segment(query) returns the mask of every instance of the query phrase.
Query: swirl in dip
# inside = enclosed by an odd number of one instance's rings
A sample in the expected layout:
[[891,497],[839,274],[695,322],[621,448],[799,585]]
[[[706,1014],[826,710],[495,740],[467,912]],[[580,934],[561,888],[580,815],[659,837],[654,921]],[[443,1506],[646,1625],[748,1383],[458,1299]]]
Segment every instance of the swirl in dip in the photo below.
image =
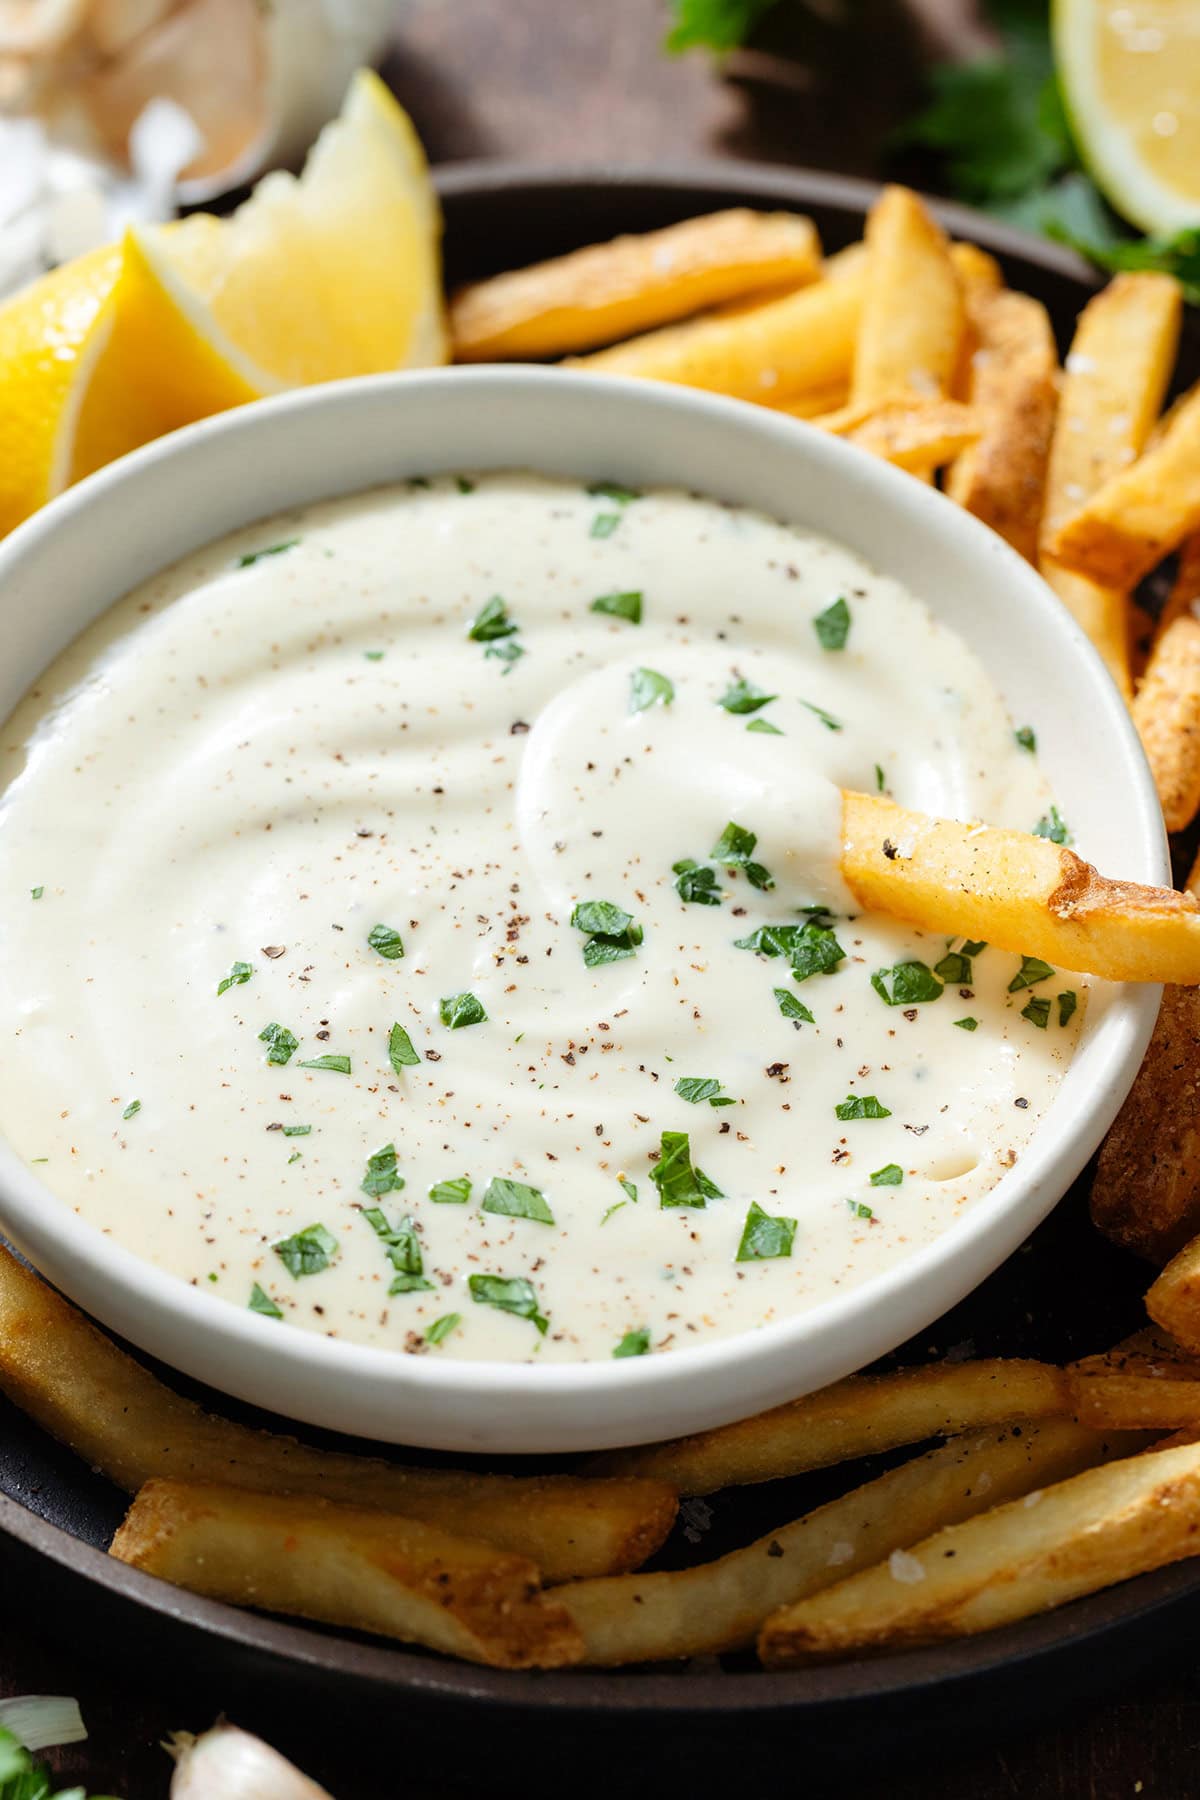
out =
[[422,480],[286,515],[195,553],[120,602],[58,659],[2,732],[0,1011],[5,1036],[0,1128],[62,1202],[134,1251],[221,1299],[333,1337],[444,1356],[541,1362],[664,1352],[778,1321],[876,1274],[949,1228],[1019,1158],[1074,1052],[1085,998],[1080,978],[856,912],[838,874],[840,787],[887,792],[909,807],[1023,828],[1058,823],[1027,732],[1017,735],[983,666],[916,598],[836,545],[757,515],[674,491],[643,493],[507,474]]

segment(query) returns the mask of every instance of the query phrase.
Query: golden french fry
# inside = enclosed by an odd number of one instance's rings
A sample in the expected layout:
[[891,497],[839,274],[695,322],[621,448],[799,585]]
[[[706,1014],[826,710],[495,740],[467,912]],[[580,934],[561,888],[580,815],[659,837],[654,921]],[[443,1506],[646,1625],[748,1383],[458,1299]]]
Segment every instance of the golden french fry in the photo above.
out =
[[1155,1378],[1188,1381],[1200,1380],[1200,1358],[1190,1352],[1167,1331],[1152,1323],[1139,1329],[1108,1350],[1078,1359],[1070,1365],[1068,1372],[1073,1376],[1113,1375],[1147,1375]]
[[1091,1191],[1091,1217],[1096,1226],[1115,1243],[1161,1266],[1200,1231],[1200,990],[1168,984],[1148,1051],[1128,1096],[1101,1149]]
[[1080,1424],[1103,1430],[1134,1430],[1169,1431],[1200,1426],[1200,1379],[1194,1374],[1190,1379],[1165,1369],[1157,1377],[1147,1373],[1075,1374],[1071,1377],[1075,1416]]
[[849,380],[866,275],[865,261],[835,279],[822,280],[793,294],[728,316],[697,320],[640,337],[591,356],[571,360],[571,366],[588,371],[635,376],[697,387],[752,401],[773,403]]
[[963,241],[951,244],[950,255],[961,281],[965,299],[969,306],[971,299],[999,291],[1004,286],[1003,275],[998,262],[992,255],[971,242]]
[[1133,703],[1132,714],[1155,781],[1167,831],[1185,830],[1200,810],[1200,620],[1182,611],[1155,640],[1146,672]]
[[857,1652],[913,1645],[974,1634],[1055,1608],[1077,1597],[1200,1552],[1200,1445],[1139,1454],[1080,1474],[941,1531],[866,1571],[782,1610],[767,1621],[759,1640],[760,1656],[770,1667],[835,1658]]
[[594,1471],[663,1480],[684,1494],[707,1494],[723,1487],[767,1481],[936,1437],[1027,1418],[1060,1416],[1070,1412],[1070,1383],[1061,1369],[1027,1360],[984,1359],[974,1362],[940,1364],[879,1376],[857,1376],[746,1420],[670,1442],[610,1453],[594,1461]]
[[528,1556],[549,1580],[613,1573],[639,1566],[664,1540],[675,1518],[675,1498],[662,1484],[607,1483],[556,1476],[520,1478],[396,1465],[352,1454],[314,1449],[288,1437],[237,1425],[173,1393],[7,1252],[0,1250],[0,1390],[44,1428],[118,1485],[133,1493],[156,1476],[191,1482],[220,1482],[262,1492],[289,1493],[395,1512]]
[[822,249],[810,219],[789,213],[759,213],[739,208],[703,216],[641,235],[628,235],[464,287],[451,298],[448,316],[456,361],[534,360],[585,350],[638,334],[752,293],[803,285],[819,276]]
[[930,398],[950,393],[966,322],[961,280],[944,233],[915,194],[901,187],[887,187],[870,211],[865,232],[868,255],[865,290],[851,385],[851,403],[888,400],[908,392]]
[[944,486],[949,496],[992,527],[1029,561],[1035,561],[1051,436],[1057,403],[1057,351],[1048,315],[1038,300],[1010,291],[971,292],[967,308],[975,340],[966,395],[981,424],[977,441],[964,451],[948,472]]
[[810,389],[771,409],[784,412],[791,416],[821,424],[825,417],[841,413],[846,408],[848,401],[848,387],[844,381],[819,389]]
[[[1150,1317],[1187,1350],[1200,1356],[1200,1236],[1189,1241],[1169,1262],[1147,1293],[1145,1304]],[[1196,1206],[1200,1211],[1200,1194]]]
[[1105,878],[1068,848],[1030,834],[944,820],[906,811],[885,797],[843,793],[841,872],[860,904],[926,929],[980,938],[998,948],[1042,958],[1059,968],[1092,973],[1113,980],[1200,983],[1200,902],[1191,894]]
[[283,1497],[219,1485],[153,1480],[140,1489],[110,1548],[114,1558],[190,1591],[232,1603],[296,1615],[419,1644],[472,1661],[507,1668],[557,1667],[580,1660],[582,1641],[563,1607],[542,1595],[537,1567],[527,1559],[401,1516],[305,1497]]
[[813,424],[911,472],[925,472],[943,465],[975,442],[979,434],[979,420],[974,410],[955,401],[942,399],[924,400],[905,397],[891,402],[865,405],[848,405],[835,412],[813,418]]
[[1038,563],[1042,576],[1071,613],[1099,653],[1123,697],[1128,701],[1133,697],[1133,682],[1130,651],[1130,608],[1128,598],[1123,589],[1103,586],[1048,559],[1043,555]]
[[983,1431],[955,1438],[717,1561],[689,1569],[574,1583],[556,1592],[584,1640],[583,1662],[605,1666],[715,1653],[745,1647],[771,1612],[875,1562],[932,1531],[974,1515],[982,1509],[1093,1465],[1105,1455],[1108,1439],[1064,1420]]

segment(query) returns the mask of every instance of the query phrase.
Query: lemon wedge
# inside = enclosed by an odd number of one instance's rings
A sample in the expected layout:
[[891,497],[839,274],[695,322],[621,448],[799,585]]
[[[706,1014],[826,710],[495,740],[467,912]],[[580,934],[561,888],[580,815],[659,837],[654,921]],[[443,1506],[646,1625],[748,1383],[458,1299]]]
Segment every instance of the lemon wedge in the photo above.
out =
[[1088,171],[1116,210],[1146,232],[1166,236],[1200,223],[1200,0],[1054,0],[1052,25],[1057,65],[1072,129]]
[[135,229],[133,240],[147,291],[157,284],[160,311],[176,310],[180,331],[188,332],[246,388],[265,395],[290,386],[446,361],[447,350],[440,273],[440,215],[421,145],[407,115],[373,72],[360,70],[351,84],[341,116],[322,131],[299,178],[278,171],[262,179],[247,202],[226,221],[199,213],[172,227]]

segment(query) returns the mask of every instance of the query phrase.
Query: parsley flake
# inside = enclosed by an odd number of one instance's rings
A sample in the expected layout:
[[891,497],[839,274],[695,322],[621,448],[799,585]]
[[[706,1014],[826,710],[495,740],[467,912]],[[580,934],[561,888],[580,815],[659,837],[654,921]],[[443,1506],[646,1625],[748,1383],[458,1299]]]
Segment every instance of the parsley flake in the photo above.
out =
[[469,1201],[472,1190],[471,1178],[465,1177],[449,1178],[435,1184],[428,1190],[430,1201],[439,1204],[464,1204]]
[[462,992],[441,998],[439,1002],[439,1014],[442,1024],[453,1030],[475,1025],[487,1021],[488,1016],[481,1002],[471,992]]
[[637,714],[656,705],[668,705],[675,699],[675,688],[670,679],[658,672],[648,668],[638,668],[631,674],[629,714]]
[[722,905],[723,894],[718,885],[716,872],[710,867],[698,864],[695,860],[684,858],[672,865],[672,871],[676,878],[674,885],[683,903],[716,906]]
[[380,1150],[369,1156],[365,1176],[361,1184],[361,1191],[375,1198],[404,1188],[405,1180],[397,1171],[397,1152],[393,1143],[389,1143]]
[[851,624],[851,616],[847,601],[840,597],[827,608],[812,619],[813,627],[821,647],[827,651],[841,651],[845,647]]
[[1066,846],[1074,842],[1069,828],[1059,812],[1057,806],[1052,804],[1048,813],[1038,820],[1033,829],[1033,834],[1046,839],[1056,844]]
[[849,1198],[847,1205],[852,1216],[870,1221],[876,1218],[873,1209],[864,1203]]
[[634,956],[643,940],[643,927],[634,923],[633,917],[621,908],[607,901],[583,901],[576,905],[571,916],[571,925],[577,929],[591,934],[583,947],[583,959],[586,967],[593,968]]
[[779,727],[763,717],[751,719],[745,728],[747,732],[774,735],[786,735]]
[[589,534],[592,539],[605,539],[611,536],[617,529],[621,522],[621,514],[613,512],[596,514],[592,521]]
[[798,1026],[802,1023],[815,1023],[814,1016],[808,1008],[786,989],[774,988],[773,993],[782,1016],[792,1021]]
[[462,1323],[461,1315],[456,1312],[441,1317],[432,1323],[424,1334],[426,1342],[431,1345],[438,1345]]
[[589,611],[621,619],[636,625],[642,623],[642,612],[643,594],[639,591],[615,592],[599,596],[591,602]]
[[953,1021],[955,1027],[971,1032],[975,1031],[978,1027],[979,1022],[975,1017],[969,1016]]
[[1060,1027],[1064,1028],[1077,1009],[1077,996],[1075,992],[1069,990],[1061,993],[1057,996],[1059,1017],[1058,1022]]
[[769,957],[784,956],[789,962],[795,980],[800,983],[815,974],[832,972],[846,956],[832,929],[816,921],[829,915],[819,914],[802,925],[792,923],[762,926],[744,938],[735,940],[735,947],[751,950]]
[[472,1298],[476,1303],[489,1305],[531,1321],[542,1336],[547,1332],[549,1321],[539,1310],[535,1288],[526,1278],[511,1278],[498,1275],[474,1274],[469,1276],[468,1283]]
[[935,966],[934,972],[946,985],[970,986],[973,980],[972,959],[962,951],[948,951]]
[[251,566],[263,559],[282,554],[297,546],[301,540],[297,537],[244,554],[237,558],[235,566],[240,569]]
[[312,1126],[308,1124],[298,1124],[294,1125],[284,1125],[280,1128],[284,1137],[308,1136],[312,1131]]
[[682,1077],[676,1082],[674,1092],[689,1103],[700,1104],[706,1101],[713,1107],[722,1107],[737,1104],[732,1097],[722,1095],[722,1083],[714,1078]]
[[553,1213],[543,1193],[537,1188],[510,1178],[493,1177],[486,1188],[481,1203],[481,1210],[488,1213],[530,1220],[550,1225],[555,1224]]
[[944,992],[943,985],[925,963],[919,961],[907,961],[877,972],[871,976],[871,985],[888,1006],[908,1006],[938,1000]]
[[763,891],[769,891],[775,887],[774,878],[762,864],[751,860],[757,841],[756,834],[740,825],[730,821],[710,853],[710,857],[728,868],[743,868],[752,886]]
[[621,506],[631,504],[642,497],[641,492],[622,484],[610,481],[599,481],[589,485],[586,489],[587,494],[592,497],[606,498]]
[[393,927],[383,924],[375,924],[369,933],[367,939],[368,945],[386,960],[393,961],[403,958],[405,953],[401,934]]
[[636,1184],[623,1176],[618,1176],[618,1183],[631,1201],[636,1204],[638,1201],[638,1190]]
[[299,1068],[340,1073],[348,1076],[351,1072],[351,1058],[344,1054],[326,1054],[314,1059],[303,1060],[297,1065]]
[[836,1117],[840,1120],[881,1119],[892,1116],[890,1109],[884,1107],[874,1095],[857,1096],[848,1095],[845,1101],[836,1105],[835,1110]]
[[43,897],[44,891],[44,886],[40,885],[30,889],[31,898],[35,900],[39,900]]
[[234,961],[229,974],[219,982],[216,992],[219,997],[232,987],[245,984],[251,979],[253,972],[253,966],[243,961]]
[[893,1162],[870,1174],[870,1183],[871,1187],[898,1186],[902,1184],[904,1177],[902,1168]]
[[1023,956],[1020,968],[1008,985],[1008,993],[1016,993],[1054,976],[1055,970],[1044,961],[1035,957]]
[[756,1202],[752,1202],[747,1215],[735,1260],[740,1263],[757,1260],[768,1260],[791,1257],[798,1220],[789,1217],[768,1215]]
[[260,1041],[268,1045],[266,1061],[271,1065],[285,1066],[299,1046],[299,1041],[288,1028],[273,1022],[264,1027],[258,1035]]
[[874,768],[877,792],[883,794],[886,790],[886,782],[885,773],[881,765],[875,763]]
[[274,1244],[273,1249],[293,1277],[298,1279],[320,1273],[330,1266],[331,1260],[338,1248],[337,1240],[319,1223],[315,1223],[290,1237]]
[[248,1303],[248,1309],[265,1317],[278,1320],[284,1317],[283,1311],[258,1282],[254,1282]]
[[769,694],[741,676],[737,676],[716,704],[733,715],[746,715],[754,713],[779,697],[775,694]]
[[1021,1016],[1027,1019],[1040,1029],[1046,1029],[1048,1025],[1051,1005],[1051,997],[1031,997],[1026,1005],[1022,1010]]
[[388,1040],[389,1059],[393,1070],[398,1076],[404,1067],[417,1066],[422,1060],[420,1054],[415,1050],[408,1031],[397,1021],[391,1027]]
[[844,729],[843,724],[827,711],[814,703],[801,699],[799,703],[816,716],[826,729],[838,733]]
[[378,1208],[363,1208],[363,1216],[384,1245],[388,1259],[396,1273],[388,1289],[389,1296],[416,1291],[433,1291],[433,1284],[424,1275],[422,1250],[412,1216],[405,1217],[395,1228],[389,1225],[385,1214]]
[[522,646],[512,641],[519,629],[518,624],[510,618],[506,603],[500,595],[493,595],[482,607],[468,629],[468,639],[485,644],[485,657],[494,658],[506,663],[505,674],[524,653]]
[[644,1327],[628,1331],[612,1351],[612,1357],[616,1359],[646,1355],[650,1349],[650,1334],[648,1328]]
[[1036,754],[1036,736],[1034,730],[1029,725],[1014,730],[1014,738],[1019,747],[1032,754]]
[[127,1105],[122,1114],[123,1121],[128,1121],[137,1115],[142,1110],[142,1104],[140,1099],[135,1099]]
[[724,1198],[722,1190],[697,1167],[692,1166],[688,1133],[665,1131],[661,1135],[661,1154],[659,1162],[651,1167],[650,1179],[659,1190],[661,1208],[686,1207],[705,1209],[708,1198]]

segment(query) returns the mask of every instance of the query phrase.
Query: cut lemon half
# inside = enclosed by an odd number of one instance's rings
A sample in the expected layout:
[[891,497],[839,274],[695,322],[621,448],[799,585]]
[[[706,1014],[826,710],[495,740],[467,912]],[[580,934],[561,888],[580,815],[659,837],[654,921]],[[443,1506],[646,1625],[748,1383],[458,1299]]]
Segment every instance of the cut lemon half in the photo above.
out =
[[156,282],[197,337],[247,386],[264,395],[290,386],[446,361],[440,267],[440,213],[421,146],[409,119],[376,75],[364,70],[354,77],[341,116],[321,133],[299,178],[275,172],[260,182],[247,202],[227,220],[197,214],[170,228],[142,228],[133,234],[148,279]]
[[1053,0],[1053,31],[1056,61],[1072,129],[1087,169],[1115,209],[1143,231],[1165,236],[1200,223],[1200,0]]

